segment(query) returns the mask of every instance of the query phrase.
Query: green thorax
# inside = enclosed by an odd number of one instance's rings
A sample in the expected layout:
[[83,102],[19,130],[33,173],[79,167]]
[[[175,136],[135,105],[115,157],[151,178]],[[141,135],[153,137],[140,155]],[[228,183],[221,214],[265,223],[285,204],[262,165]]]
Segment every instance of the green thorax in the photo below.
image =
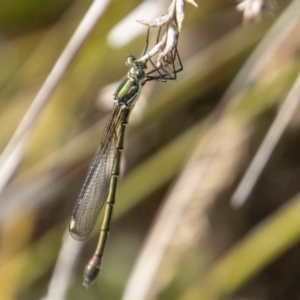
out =
[[126,65],[130,67],[130,69],[126,77],[122,81],[114,94],[114,98],[118,103],[122,103],[129,107],[133,107],[135,103],[139,97],[140,93],[142,87],[145,82],[145,74],[144,69],[146,69],[146,64],[141,62],[136,61],[133,56],[128,56],[125,61]]

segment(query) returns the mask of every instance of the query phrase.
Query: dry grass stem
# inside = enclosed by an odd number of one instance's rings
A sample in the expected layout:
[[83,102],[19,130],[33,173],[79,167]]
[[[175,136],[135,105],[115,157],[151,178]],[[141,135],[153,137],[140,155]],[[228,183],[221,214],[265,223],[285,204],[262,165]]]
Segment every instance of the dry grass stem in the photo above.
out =
[[3,152],[0,159],[0,195],[3,191],[3,190],[13,175],[21,160],[22,160],[29,135],[35,124],[40,114],[43,110],[66,71],[86,39],[105,10],[110,1],[94,1],[86,14],[77,28],[74,34],[67,45],[43,84],[33,102],[23,118],[19,126]]
[[272,12],[275,10],[276,6],[276,1],[274,0],[239,0],[240,3],[237,6],[237,10],[241,11],[243,14],[243,21],[244,23],[248,23],[252,21],[256,21],[260,20],[262,11],[266,10],[267,11]]
[[292,2],[279,17],[271,28],[244,64],[222,97],[220,102],[225,104],[239,94],[240,95],[239,99],[249,91],[252,86],[256,83],[266,65],[270,62],[274,54],[282,44],[289,34],[296,26],[300,19],[298,11],[300,8],[300,1],[298,0]]
[[[282,44],[289,34],[297,25],[300,20],[299,9],[300,11],[300,1],[296,0],[289,4],[289,5],[281,15],[244,65],[224,95],[221,101],[225,103],[235,96],[240,91],[244,95],[250,89],[252,85],[260,76],[263,69],[272,58],[274,54]],[[234,207],[238,207],[244,204],[260,174],[272,152],[275,146],[273,143],[269,144],[260,145],[264,148],[257,151],[261,151],[258,158],[258,152],[257,154],[233,195],[231,202]],[[258,163],[258,159],[264,164],[260,166]],[[281,136],[282,133],[280,129],[277,133]],[[286,126],[284,120],[281,126]],[[276,137],[277,143],[280,137]],[[249,171],[253,172],[251,176]],[[291,93],[295,86],[294,86],[290,93]]]
[[272,153],[293,115],[298,105],[300,100],[299,96],[300,92],[300,73],[283,104],[278,112],[276,117],[269,130],[266,136],[260,146],[246,173],[232,197],[232,202],[233,206],[238,207],[243,205],[253,188]]
[[[240,126],[224,120],[212,127],[201,140],[170,192],[165,202],[154,223],[151,231],[143,247],[128,283],[122,300],[137,299],[143,300],[156,298],[155,294],[157,294],[162,287],[159,282],[159,277],[158,273],[164,260],[173,244],[175,243],[177,248],[180,240],[187,244],[179,246],[183,249],[195,241],[195,232],[203,238],[206,232],[206,221],[205,214],[207,209],[213,202],[220,191],[230,183],[233,178],[239,163],[239,159],[243,154],[243,146],[248,135]],[[189,229],[187,235],[191,235],[189,239],[184,236],[180,237],[178,230],[183,227],[187,224],[193,224]],[[197,216],[193,216],[191,221],[191,212],[197,211]],[[232,151],[235,151],[235,156],[231,156]],[[169,268],[176,267],[174,265]]]
[[84,243],[73,240],[69,233],[68,229],[64,235],[63,239],[63,243],[57,260],[50,283],[49,283],[47,295],[40,300],[62,300],[66,299],[66,295],[73,275],[74,266],[75,266],[83,245]]
[[[168,9],[168,14],[154,19],[142,20],[138,20],[136,21],[140,23],[151,27],[159,27],[173,23],[175,24],[179,32],[181,29],[184,18],[185,12],[185,1],[183,0],[173,0],[171,4]],[[198,7],[197,3],[192,0],[185,0],[189,3],[190,3],[196,7]]]
[[[155,63],[157,68],[163,68],[171,72],[173,60],[169,58],[172,54],[173,49],[177,47],[178,36],[181,29],[184,18],[185,12],[185,0],[173,0],[171,4],[168,9],[168,14],[162,16],[157,18],[145,20],[136,20],[140,23],[150,27],[159,27],[166,26],[166,31],[159,42],[149,51],[137,60],[140,61],[145,62],[155,55],[159,54]],[[197,7],[197,4],[192,0],[186,1]]]

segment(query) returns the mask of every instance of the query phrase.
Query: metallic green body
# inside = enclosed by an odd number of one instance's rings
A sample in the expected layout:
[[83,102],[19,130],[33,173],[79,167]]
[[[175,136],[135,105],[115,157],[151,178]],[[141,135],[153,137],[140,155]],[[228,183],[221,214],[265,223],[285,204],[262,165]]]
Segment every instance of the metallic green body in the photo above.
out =
[[112,216],[118,177],[120,172],[120,163],[125,131],[131,111],[139,97],[142,87],[145,82],[145,74],[144,70],[147,66],[143,63],[137,62],[133,56],[129,56],[126,60],[126,65],[130,67],[128,74],[121,82],[114,95],[115,103],[113,111],[107,122],[100,146],[94,158],[87,177],[75,206],[70,222],[69,229],[71,236],[78,240],[86,240],[89,234],[92,230],[95,224],[102,207],[106,203],[105,212],[97,248],[93,256],[85,268],[83,284],[87,287],[97,279],[105,246],[109,231]]

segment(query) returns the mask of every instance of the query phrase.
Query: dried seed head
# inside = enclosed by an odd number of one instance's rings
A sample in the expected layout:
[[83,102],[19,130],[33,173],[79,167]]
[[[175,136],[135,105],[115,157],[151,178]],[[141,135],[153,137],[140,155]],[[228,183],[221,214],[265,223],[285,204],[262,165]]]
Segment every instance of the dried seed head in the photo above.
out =
[[190,3],[197,7],[197,4],[192,0],[187,1],[188,0],[173,0],[171,4],[168,9],[168,14],[154,19],[136,20],[140,23],[151,27],[158,27],[166,25],[173,23],[176,24],[178,31],[182,30],[181,29],[184,18],[185,10],[185,1],[189,2]]
[[253,21],[255,21],[260,20],[261,14],[263,10],[271,11],[271,12],[275,9],[276,5],[276,1],[274,0],[239,0],[240,3],[237,6],[237,10],[241,11],[243,14],[243,22],[246,23]]
[[176,2],[176,6],[175,13],[176,11],[176,16],[174,20],[176,22],[178,30],[179,32],[181,29],[184,18],[184,14],[185,4],[184,0],[179,0],[177,1]]
[[197,3],[193,0],[187,0],[185,1],[191,4],[196,7],[198,7]]
[[183,22],[185,13],[185,1],[197,7],[197,5],[194,0],[172,0],[172,1],[168,9],[168,13],[160,17],[154,19],[142,20],[138,20],[139,23],[146,25],[150,27],[157,27],[166,26],[166,31],[162,38],[151,50],[141,57],[138,61],[145,62],[155,55],[157,55],[156,64],[157,68],[163,68],[166,73],[171,72],[172,74],[173,64],[172,53],[173,49],[177,46],[178,35],[182,27]]
[[197,5],[194,0],[172,0],[172,1],[168,9],[168,14],[162,16],[154,19],[144,20],[138,20],[139,23],[146,25],[150,27],[157,27],[166,26],[167,30],[160,41],[148,52],[137,61],[145,62],[153,56],[158,54],[158,57],[156,61],[156,65],[166,66],[168,61],[167,57],[177,45],[178,34],[181,29],[184,18],[185,6],[185,1],[197,7]]
[[162,56],[167,56],[167,54],[172,52],[172,51],[176,46],[177,45],[178,33],[177,33],[172,25],[169,25],[167,32],[167,36],[165,48],[163,50],[160,54]]
[[166,56],[162,56],[161,58],[157,60],[156,65],[157,68],[159,69],[163,69],[166,74],[170,77],[174,77],[173,60],[172,54],[170,53],[169,52]]
[[148,60],[153,56],[157,54],[163,50],[166,46],[167,36],[167,34],[165,33],[161,41],[156,44],[152,49],[139,59],[137,60],[143,62],[144,62]]
[[171,16],[169,15],[165,15],[154,19],[144,20],[138,20],[136,21],[142,24],[145,25],[152,27],[159,27],[167,24],[170,23],[171,19]]

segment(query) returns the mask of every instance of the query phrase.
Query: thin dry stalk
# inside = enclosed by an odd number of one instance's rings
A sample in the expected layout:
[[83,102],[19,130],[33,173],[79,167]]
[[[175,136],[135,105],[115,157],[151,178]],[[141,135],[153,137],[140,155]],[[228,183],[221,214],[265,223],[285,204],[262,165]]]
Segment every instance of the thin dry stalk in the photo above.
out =
[[[193,221],[197,220],[189,230],[187,234],[191,237],[188,242],[189,244],[195,241],[193,230],[197,231],[198,236],[203,236],[206,232],[206,222],[205,214],[209,205],[212,203],[221,190],[231,182],[238,166],[239,158],[243,155],[242,151],[247,135],[245,131],[235,124],[224,120],[209,129],[205,136],[198,145],[192,156],[171,190],[158,216],[140,254],[123,296],[122,300],[137,299],[143,300],[155,298],[154,294],[162,287],[157,283],[158,273],[168,250],[175,242],[178,246],[181,238],[178,234],[180,228],[184,227],[186,230],[185,221],[190,222],[186,214],[191,214],[191,209],[186,209],[192,205],[198,207],[192,211],[197,211],[197,217],[193,216]],[[236,155],[231,155],[233,150]],[[187,239],[183,235],[182,240]]]
[[260,146],[257,152],[238,187],[234,193],[232,197],[232,202],[233,206],[238,207],[244,204],[246,200],[253,188],[279,140],[290,121],[296,109],[299,104],[300,98],[300,73],[284,102],[280,108],[275,119],[270,127],[266,136]]
[[276,1],[274,0],[239,0],[240,3],[237,6],[237,10],[241,11],[243,14],[243,22],[246,24],[252,21],[258,21],[260,20],[262,11],[267,11],[272,13],[275,9],[277,5]]
[[[251,192],[270,156],[294,112],[298,104],[299,99],[298,98],[300,79],[298,78],[295,82],[290,92],[287,96],[265,138],[250,165],[233,195],[231,202],[234,207],[239,207],[243,205]],[[270,60],[275,52],[281,45],[288,35],[295,27],[299,23],[300,19],[299,11],[300,9],[300,0],[294,0],[287,8],[277,21],[264,39],[245,65],[244,67],[226,93],[225,97],[232,96],[238,88],[240,82],[242,87],[246,85],[242,83],[244,78],[246,84],[252,82],[256,76],[258,78],[261,71]],[[243,95],[251,88],[246,86],[243,91]],[[246,75],[248,71],[249,75]]]
[[19,164],[22,159],[28,139],[29,135],[35,124],[40,114],[49,100],[55,89],[86,39],[96,24],[100,17],[104,12],[110,1],[99,1],[95,0],[92,4],[73,35],[68,44],[54,66],[52,70],[49,74],[30,107],[23,118],[19,126],[3,152],[0,159],[0,195],[14,173]]
[[73,240],[69,233],[68,229],[64,235],[63,239],[63,243],[57,260],[50,283],[49,283],[47,295],[40,300],[64,300],[66,295],[72,278],[74,267],[76,264],[77,259],[83,247],[83,243]]
[[[103,120],[101,120],[69,142],[54,152],[49,156],[45,158],[39,163],[16,178],[12,184],[4,191],[2,200],[0,203],[0,224],[7,215],[17,212],[20,216],[29,210],[36,209],[45,204],[64,188],[66,183],[75,171],[71,172],[71,175],[67,170],[73,169],[74,162],[83,159],[87,156],[90,150],[88,146],[88,140],[91,140],[91,137],[103,127]],[[27,178],[37,178],[29,184]],[[69,156],[71,152],[75,156]],[[72,151],[77,148],[76,152]],[[59,168],[60,172],[57,171]]]
[[[124,300],[133,299],[149,299],[160,265],[176,231],[178,224],[182,224],[186,209],[196,194],[199,194],[198,186],[199,182],[204,183],[207,173],[210,172],[214,162],[217,161],[218,151],[222,146],[218,137],[222,136],[218,130],[218,126],[214,125],[195,151],[191,159],[183,171],[169,195],[159,215],[139,257],[122,299]],[[213,115],[215,121],[219,119],[226,106],[229,102],[237,93],[241,91],[245,92],[250,89],[251,85],[286,37],[296,25],[294,18],[291,19],[291,15],[296,18],[295,13],[300,10],[294,9],[297,4],[293,3],[290,6],[275,24],[247,62],[223,97],[221,103]],[[225,175],[220,182],[216,181],[211,187],[214,191],[211,195],[207,197],[208,201],[202,207],[201,212],[203,213],[214,197],[212,196],[216,191],[213,187],[220,183],[219,187],[223,187],[228,182],[224,181]],[[229,175],[237,166],[238,158],[228,170]],[[205,230],[205,224],[203,223],[202,230]],[[284,22],[285,26],[281,26]],[[243,135],[236,135],[240,137]]]
[[244,64],[222,97],[220,102],[225,104],[239,94],[241,99],[245,95],[256,82],[263,70],[270,61],[275,53],[290,33],[296,26],[298,23],[300,18],[299,14],[300,4],[300,0],[296,0],[291,3],[279,17],[263,39],[255,49],[251,55]]
[[140,58],[139,57],[138,61],[145,62],[149,60],[153,56],[158,54],[158,56],[155,63],[157,68],[161,68],[162,67],[167,70],[169,69],[172,70],[172,65],[173,61],[169,58],[172,57],[172,53],[173,49],[177,46],[178,36],[182,26],[185,14],[185,1],[197,7],[197,4],[192,0],[173,0],[170,5],[168,9],[168,13],[160,17],[154,19],[142,20],[138,20],[136,21],[149,27],[157,27],[166,26],[167,30],[160,40],[153,48]]

